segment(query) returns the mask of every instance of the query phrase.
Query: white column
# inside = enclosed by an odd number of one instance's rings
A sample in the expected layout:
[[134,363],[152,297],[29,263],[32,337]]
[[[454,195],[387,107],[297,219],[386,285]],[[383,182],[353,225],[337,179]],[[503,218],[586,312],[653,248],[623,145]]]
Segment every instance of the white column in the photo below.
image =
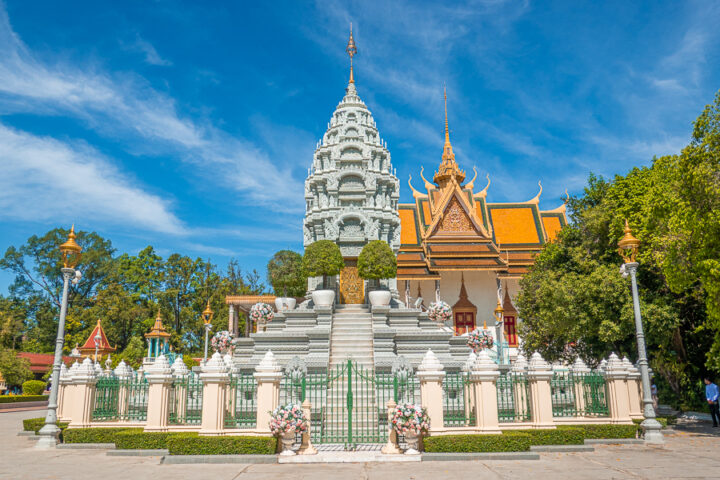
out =
[[513,388],[515,412],[517,417],[522,417],[527,416],[532,419],[530,410],[528,412],[528,393],[525,384],[525,380],[527,380],[528,362],[522,353],[519,353],[511,369],[511,374],[517,377],[523,377],[523,381],[519,381],[513,382]]
[[611,423],[627,424],[632,423],[630,416],[630,408],[628,400],[627,383],[627,378],[628,374],[623,363],[616,354],[612,353],[608,360],[605,374],[609,393],[608,404],[610,412],[610,419]]
[[624,357],[622,361],[625,368],[628,373],[626,382],[627,386],[628,396],[629,416],[633,419],[643,419],[642,403],[640,389],[641,391],[641,375],[639,369],[634,366],[627,357]]
[[237,320],[235,314],[234,306],[231,302],[229,305],[228,320],[229,325],[228,326],[229,331],[237,338],[238,332],[238,327]]
[[533,426],[536,428],[546,429],[555,427],[552,409],[552,395],[550,382],[553,376],[553,372],[551,367],[542,357],[537,351],[531,357],[529,364],[528,377],[531,393],[531,406]]
[[129,404],[129,397],[128,382],[134,375],[134,370],[122,360],[121,360],[113,372],[118,380],[118,405],[117,409],[119,418],[126,418],[127,411]]
[[475,415],[477,423],[477,430],[482,433],[500,433],[498,417],[496,381],[500,374],[498,366],[490,357],[486,349],[482,349],[479,353],[471,371],[470,378],[475,395]]
[[86,428],[90,427],[95,401],[95,388],[97,381],[97,375],[93,364],[90,358],[85,358],[81,365],[79,365],[73,376],[73,383],[74,389],[71,421],[70,428]]
[[255,369],[254,377],[257,382],[257,399],[256,430],[260,432],[270,432],[269,426],[270,414],[279,404],[279,389],[282,376],[281,369],[276,360],[272,352],[268,351]]
[[426,408],[430,421],[430,431],[433,432],[444,430],[443,393],[442,383],[445,376],[444,368],[430,348],[429,348],[424,357],[422,362],[419,366],[416,374],[420,384],[421,402],[422,406]]
[[229,376],[228,369],[220,353],[215,352],[202,368],[200,378],[203,383],[203,396],[202,417],[200,435],[222,435],[224,428],[224,412],[226,401],[227,384],[229,383]]
[[147,368],[145,375],[149,385],[147,419],[145,431],[151,431],[160,432],[167,431],[168,423],[168,415],[169,411],[168,407],[170,390],[173,378],[169,361],[165,355],[161,354],[156,358],[154,363]]

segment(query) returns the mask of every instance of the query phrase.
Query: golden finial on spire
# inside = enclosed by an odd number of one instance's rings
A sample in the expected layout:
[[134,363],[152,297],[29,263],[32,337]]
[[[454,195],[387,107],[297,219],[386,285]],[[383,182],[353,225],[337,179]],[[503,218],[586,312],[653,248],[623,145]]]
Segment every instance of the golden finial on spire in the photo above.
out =
[[353,58],[357,53],[357,49],[354,40],[352,30],[352,23],[350,23],[350,31],[349,40],[346,49],[346,51],[350,58],[350,76],[349,83],[352,84],[354,83],[353,68]]
[[447,104],[447,98],[446,87],[444,84],[444,101],[445,123],[445,138],[446,144],[449,144],[449,127],[448,123]]
[[444,98],[445,120],[445,140],[440,168],[433,178],[434,181],[442,188],[450,182],[453,177],[459,185],[465,180],[465,172],[460,170],[455,162],[455,158],[449,136],[449,126],[447,108],[447,94],[445,84],[444,86]]

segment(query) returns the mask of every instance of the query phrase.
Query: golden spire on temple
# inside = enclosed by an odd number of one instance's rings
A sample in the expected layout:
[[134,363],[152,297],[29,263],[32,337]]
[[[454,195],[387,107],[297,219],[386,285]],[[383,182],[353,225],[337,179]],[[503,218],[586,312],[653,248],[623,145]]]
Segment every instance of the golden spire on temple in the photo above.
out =
[[352,23],[350,23],[350,33],[348,43],[346,49],[346,51],[350,58],[350,73],[349,84],[354,84],[353,67],[353,58],[357,53],[357,49],[354,40],[352,32]]
[[449,128],[447,108],[447,96],[446,89],[444,86],[445,123],[445,142],[443,150],[442,161],[438,171],[435,175],[433,179],[441,188],[447,184],[451,178],[455,178],[460,185],[465,178],[465,172],[458,168],[452,148],[449,135]]

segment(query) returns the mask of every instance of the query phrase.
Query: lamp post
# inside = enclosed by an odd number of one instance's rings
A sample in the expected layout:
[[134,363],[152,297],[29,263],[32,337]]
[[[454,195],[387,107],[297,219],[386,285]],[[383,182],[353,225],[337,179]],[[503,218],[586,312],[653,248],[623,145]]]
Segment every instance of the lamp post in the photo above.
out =
[[100,344],[100,343],[102,339],[99,333],[94,337],[95,351],[95,353],[94,360],[96,364],[98,361],[98,352]]
[[61,269],[64,280],[61,306],[56,341],[55,351],[51,381],[51,387],[45,423],[38,433],[40,437],[36,447],[47,448],[53,447],[57,444],[60,431],[57,425],[57,401],[59,386],[60,367],[62,360],[62,353],[64,341],[64,330],[67,307],[68,290],[71,277],[74,284],[78,282],[81,276],[80,272],[74,269],[80,260],[82,248],[75,241],[74,225],[73,224],[66,242],[59,246],[62,255],[63,265]]
[[205,337],[204,356],[203,363],[207,362],[208,352],[208,339],[209,331],[212,327],[211,323],[214,313],[210,306],[210,301],[208,300],[205,310],[201,313],[204,321],[205,333]]
[[618,252],[624,262],[620,272],[625,276],[630,275],[631,279],[632,292],[638,353],[638,364],[641,376],[643,395],[643,412],[645,419],[641,424],[643,428],[646,443],[663,444],[664,440],[661,431],[661,424],[657,421],[652,401],[647,355],[641,316],[636,277],[638,265],[636,257],[640,243],[638,239],[633,236],[627,220],[625,224],[624,235],[618,243]]

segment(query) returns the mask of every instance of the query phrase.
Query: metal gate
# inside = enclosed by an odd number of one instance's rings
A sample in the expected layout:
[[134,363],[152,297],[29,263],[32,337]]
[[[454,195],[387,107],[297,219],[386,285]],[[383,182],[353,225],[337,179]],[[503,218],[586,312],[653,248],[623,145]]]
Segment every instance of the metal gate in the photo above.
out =
[[419,385],[411,369],[393,369],[393,373],[375,373],[373,369],[359,365],[354,360],[349,360],[334,367],[327,373],[307,373],[306,369],[296,361],[291,362],[285,370],[285,374],[281,386],[281,404],[302,403],[306,398],[312,403],[311,426],[311,438],[314,444],[343,444],[347,448],[353,448],[360,444],[386,443],[388,436],[388,427],[387,402],[392,399],[397,403],[407,402],[414,403],[419,396]]

